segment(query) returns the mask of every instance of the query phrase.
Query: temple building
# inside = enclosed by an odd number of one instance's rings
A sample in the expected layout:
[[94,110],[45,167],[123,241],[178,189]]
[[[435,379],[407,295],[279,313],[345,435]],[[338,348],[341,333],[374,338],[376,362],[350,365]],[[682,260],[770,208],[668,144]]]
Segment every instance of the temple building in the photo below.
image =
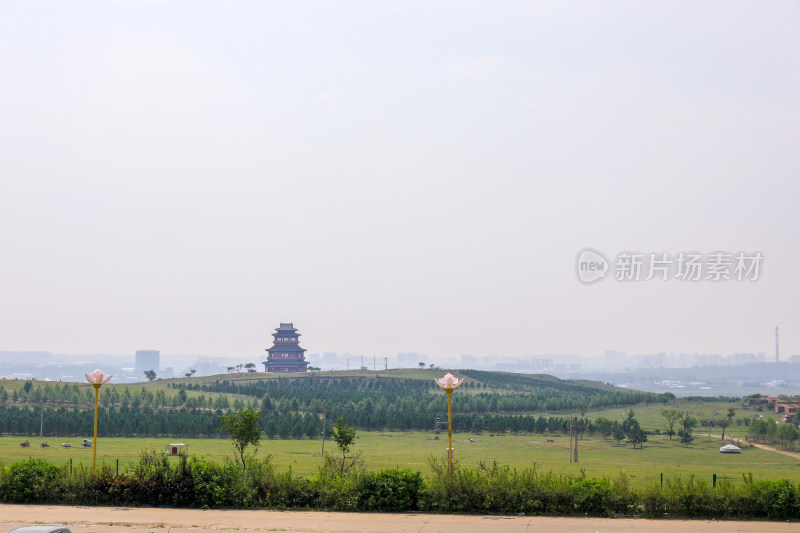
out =
[[304,353],[306,350],[300,347],[298,339],[300,335],[294,327],[292,323],[281,323],[273,334],[274,340],[273,346],[267,350],[268,354],[267,361],[263,362],[265,366],[265,372],[278,373],[290,373],[307,372],[307,367],[309,363],[305,360]]

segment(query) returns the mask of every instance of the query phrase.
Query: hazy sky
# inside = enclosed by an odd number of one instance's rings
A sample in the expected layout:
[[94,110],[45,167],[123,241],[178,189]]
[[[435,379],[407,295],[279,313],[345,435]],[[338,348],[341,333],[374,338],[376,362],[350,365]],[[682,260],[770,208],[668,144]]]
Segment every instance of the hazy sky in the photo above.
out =
[[[774,353],[774,326],[781,322],[782,355],[800,354],[800,103],[799,2],[280,2],[8,1],[0,3],[0,350],[130,354],[137,349],[242,357],[262,354],[279,322],[294,322],[310,352],[335,351],[383,357],[413,351],[438,356],[561,353],[601,354],[604,350]],[[576,279],[575,256],[586,246],[612,257],[621,252],[762,252],[764,259],[758,282],[604,281],[587,287]]]

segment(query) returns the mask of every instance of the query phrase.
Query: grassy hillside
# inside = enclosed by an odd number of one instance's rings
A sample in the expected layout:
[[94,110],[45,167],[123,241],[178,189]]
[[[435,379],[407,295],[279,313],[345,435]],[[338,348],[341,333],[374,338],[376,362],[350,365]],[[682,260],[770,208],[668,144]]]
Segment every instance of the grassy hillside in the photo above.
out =
[[[506,372],[467,370],[438,370],[405,368],[374,371],[370,370],[328,371],[300,374],[234,373],[188,378],[173,378],[129,384],[107,384],[103,390],[111,390],[137,392],[143,388],[147,390],[162,390],[171,394],[175,387],[214,384],[223,381],[240,384],[247,384],[282,380],[286,381],[303,380],[350,380],[363,382],[392,380],[432,382],[449,372],[464,379],[466,388],[462,387],[459,392],[475,391],[505,393],[558,391],[591,396],[599,392],[618,391],[623,392],[629,390],[599,382],[586,380],[563,380],[547,374],[519,374]],[[34,380],[30,382],[36,386],[47,386],[53,389],[76,386],[89,389],[90,385],[84,382],[72,383]],[[27,381],[23,380],[0,379],[0,386],[10,393],[15,390],[20,392]],[[187,388],[187,392],[192,390],[191,386]]]

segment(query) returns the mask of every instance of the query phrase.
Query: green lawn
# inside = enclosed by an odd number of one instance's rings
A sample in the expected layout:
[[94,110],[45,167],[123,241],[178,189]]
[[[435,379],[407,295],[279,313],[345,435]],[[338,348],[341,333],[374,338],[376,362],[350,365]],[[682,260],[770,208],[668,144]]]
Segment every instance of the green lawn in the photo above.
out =
[[[520,468],[535,466],[542,471],[578,474],[583,469],[588,477],[616,476],[623,471],[634,485],[655,481],[663,471],[665,478],[692,475],[710,479],[713,473],[740,482],[743,473],[752,472],[755,479],[772,479],[787,478],[800,482],[800,462],[792,458],[754,448],[745,448],[740,455],[719,454],[720,441],[699,437],[688,449],[662,436],[651,436],[643,449],[634,449],[597,438],[582,440],[579,446],[579,463],[569,465],[569,439],[558,436],[498,436],[463,434],[454,434],[455,457],[465,466],[472,468],[483,462],[497,460],[499,464]],[[368,467],[375,469],[405,467],[429,472],[428,456],[445,457],[447,435],[443,432],[436,441],[432,433],[370,432],[359,431],[355,449],[361,452]],[[98,461],[105,461],[115,468],[118,459],[121,470],[144,450],[162,450],[168,442],[182,441],[189,445],[189,452],[219,461],[231,456],[232,446],[226,439],[167,439],[107,438],[99,441]],[[21,437],[0,437],[0,459],[6,463],[31,457],[45,458],[57,464],[63,464],[72,458],[74,464],[91,464],[92,450],[81,448],[79,444],[83,437],[49,439],[52,448],[39,448],[39,438],[30,438],[31,448],[20,448]],[[258,452],[259,457],[270,452],[279,471],[291,468],[296,473],[307,476],[316,472],[321,460],[321,440],[272,440],[264,439]],[[334,453],[336,449],[334,441],[325,441],[326,452]],[[73,448],[61,448],[60,442],[72,442]],[[547,438],[553,438],[555,445],[546,443]]]
[[[664,409],[675,409],[682,412],[688,411],[694,417],[698,419],[712,418],[714,412],[720,413],[716,416],[717,420],[725,418],[730,407],[734,408],[736,412],[734,419],[750,418],[755,414],[761,414],[765,417],[771,416],[777,419],[777,415],[768,411],[756,412],[753,408],[743,407],[741,401],[727,402],[720,401],[706,402],[691,401],[679,398],[667,405],[656,404],[633,406],[635,417],[646,431],[665,431],[665,421],[661,414]],[[586,411],[586,417],[593,420],[599,417],[604,417],[614,420],[622,421],[627,408],[619,407]],[[726,438],[729,435],[742,439],[747,433],[747,427],[731,425],[725,429]],[[699,439],[704,435],[708,437],[709,428],[698,426],[694,428],[694,435]],[[723,429],[716,425],[711,428],[711,434],[720,435]],[[565,416],[564,412],[544,416]],[[569,413],[575,415],[580,413]]]

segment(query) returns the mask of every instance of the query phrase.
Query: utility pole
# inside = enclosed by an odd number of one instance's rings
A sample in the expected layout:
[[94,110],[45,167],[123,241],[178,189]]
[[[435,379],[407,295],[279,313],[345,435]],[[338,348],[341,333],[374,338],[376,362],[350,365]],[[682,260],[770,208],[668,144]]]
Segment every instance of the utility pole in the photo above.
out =
[[[575,439],[574,448],[574,462],[577,463],[578,461],[578,449],[579,431],[576,423]],[[577,422],[577,417],[576,420]]]
[[569,422],[569,427],[570,449],[570,465],[573,461],[573,422],[572,417],[570,417]]
[[43,420],[44,404],[44,400],[43,398],[41,405],[41,410],[40,429],[40,440],[43,439]]
[[322,446],[321,455],[324,459],[324,446],[325,442],[326,426],[326,410],[323,414],[323,420],[322,441]]
[[388,370],[388,357],[384,357],[385,361],[385,370]]

